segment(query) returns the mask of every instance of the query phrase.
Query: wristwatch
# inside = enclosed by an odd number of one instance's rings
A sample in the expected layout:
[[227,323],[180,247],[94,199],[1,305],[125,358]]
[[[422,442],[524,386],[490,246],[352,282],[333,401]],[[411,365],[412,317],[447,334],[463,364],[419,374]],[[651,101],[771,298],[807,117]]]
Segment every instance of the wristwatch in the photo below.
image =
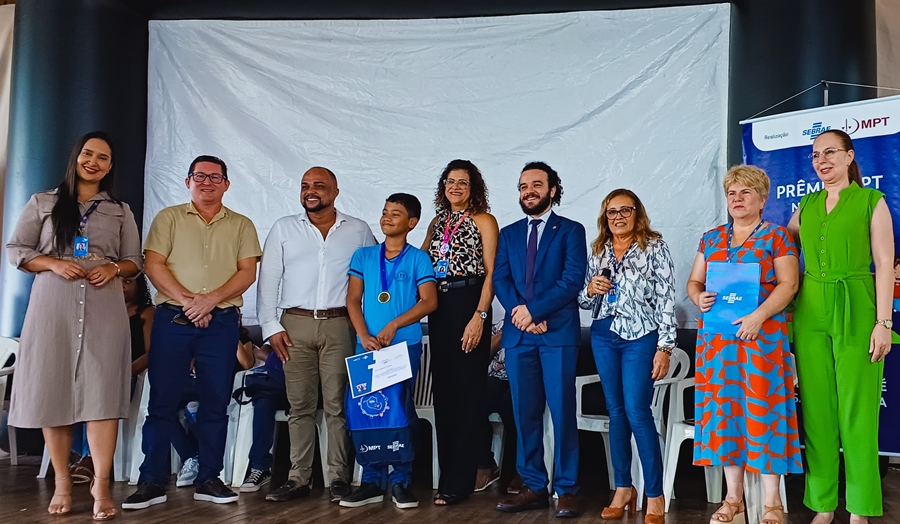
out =
[[476,313],[480,316],[482,320],[486,320],[487,318],[487,312],[479,310],[476,310]]
[[876,320],[876,325],[882,325],[886,328],[890,330],[891,330],[893,326],[893,322],[890,318],[885,320]]

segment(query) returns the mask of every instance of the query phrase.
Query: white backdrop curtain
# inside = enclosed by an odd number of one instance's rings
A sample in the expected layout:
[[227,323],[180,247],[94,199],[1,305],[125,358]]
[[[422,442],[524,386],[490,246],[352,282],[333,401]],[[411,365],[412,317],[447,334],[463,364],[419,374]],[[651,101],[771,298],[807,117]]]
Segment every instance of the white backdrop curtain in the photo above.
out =
[[[302,172],[314,165],[325,165],[337,174],[341,191],[336,204],[343,212],[365,219],[380,238],[378,223],[384,198],[399,190],[417,195],[425,207],[422,224],[410,237],[419,246],[433,212],[431,203],[441,168],[454,158],[470,159],[485,173],[493,211],[502,227],[522,217],[515,182],[525,162],[543,159],[560,172],[565,191],[559,213],[584,223],[592,241],[601,200],[612,189],[625,186],[636,191],[647,207],[654,226],[668,240],[676,260],[681,321],[689,320],[683,288],[701,233],[726,219],[721,182],[725,167],[729,26],[730,6],[722,4],[672,8],[437,20],[243,21],[150,21],[148,145],[147,149],[144,229],[161,208],[188,200],[184,179],[190,160],[198,154],[215,154],[227,161],[232,184],[224,203],[255,221],[262,241],[276,218],[301,211],[298,195]],[[250,291],[244,313],[247,320],[255,318],[254,293]]]

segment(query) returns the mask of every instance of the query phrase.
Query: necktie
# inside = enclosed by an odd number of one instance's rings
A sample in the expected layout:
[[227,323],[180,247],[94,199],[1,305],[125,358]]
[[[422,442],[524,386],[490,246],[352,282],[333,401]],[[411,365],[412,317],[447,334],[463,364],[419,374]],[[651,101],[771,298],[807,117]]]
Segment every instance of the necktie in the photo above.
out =
[[542,223],[542,219],[533,219],[530,221],[531,229],[527,243],[525,277],[525,298],[528,302],[534,297],[534,273],[538,243],[538,225]]

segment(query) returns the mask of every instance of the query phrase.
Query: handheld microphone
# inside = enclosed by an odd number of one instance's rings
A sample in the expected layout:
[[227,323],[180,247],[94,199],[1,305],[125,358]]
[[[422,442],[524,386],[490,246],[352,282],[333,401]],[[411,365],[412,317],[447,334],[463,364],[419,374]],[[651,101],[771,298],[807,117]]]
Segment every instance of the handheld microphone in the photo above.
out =
[[[597,295],[592,309],[592,318],[597,319],[599,315],[601,306],[602,306],[603,296],[601,295]],[[611,272],[609,268],[603,268],[600,273],[600,276],[610,279],[611,275]]]

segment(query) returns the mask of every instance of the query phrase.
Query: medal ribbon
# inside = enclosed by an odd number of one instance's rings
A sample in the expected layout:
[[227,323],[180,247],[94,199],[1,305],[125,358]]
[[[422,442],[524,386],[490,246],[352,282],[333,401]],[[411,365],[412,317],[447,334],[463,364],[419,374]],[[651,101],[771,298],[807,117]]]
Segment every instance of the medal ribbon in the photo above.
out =
[[[734,225],[729,223],[726,251],[726,261],[730,263],[735,253],[749,241],[761,228],[766,221],[761,220],[760,222],[751,233],[744,241],[741,245],[735,248],[731,246],[733,239]],[[734,249],[734,252],[731,250]]]
[[395,276],[398,267],[402,259],[407,252],[410,246],[407,243],[401,251],[394,259],[390,275],[387,274],[386,265],[386,244],[382,243],[381,248],[380,265],[382,288],[382,292],[387,292]]
[[451,239],[457,232],[467,215],[468,214],[464,212],[451,232],[450,229],[450,222],[452,215],[452,211],[448,216],[446,221],[441,245],[439,253],[441,259],[447,258],[449,251],[449,244]]
[[93,202],[93,203],[86,213],[81,217],[80,223],[78,228],[79,232],[83,234],[85,230],[88,221],[93,212],[94,212],[102,201],[103,200],[99,200]]

